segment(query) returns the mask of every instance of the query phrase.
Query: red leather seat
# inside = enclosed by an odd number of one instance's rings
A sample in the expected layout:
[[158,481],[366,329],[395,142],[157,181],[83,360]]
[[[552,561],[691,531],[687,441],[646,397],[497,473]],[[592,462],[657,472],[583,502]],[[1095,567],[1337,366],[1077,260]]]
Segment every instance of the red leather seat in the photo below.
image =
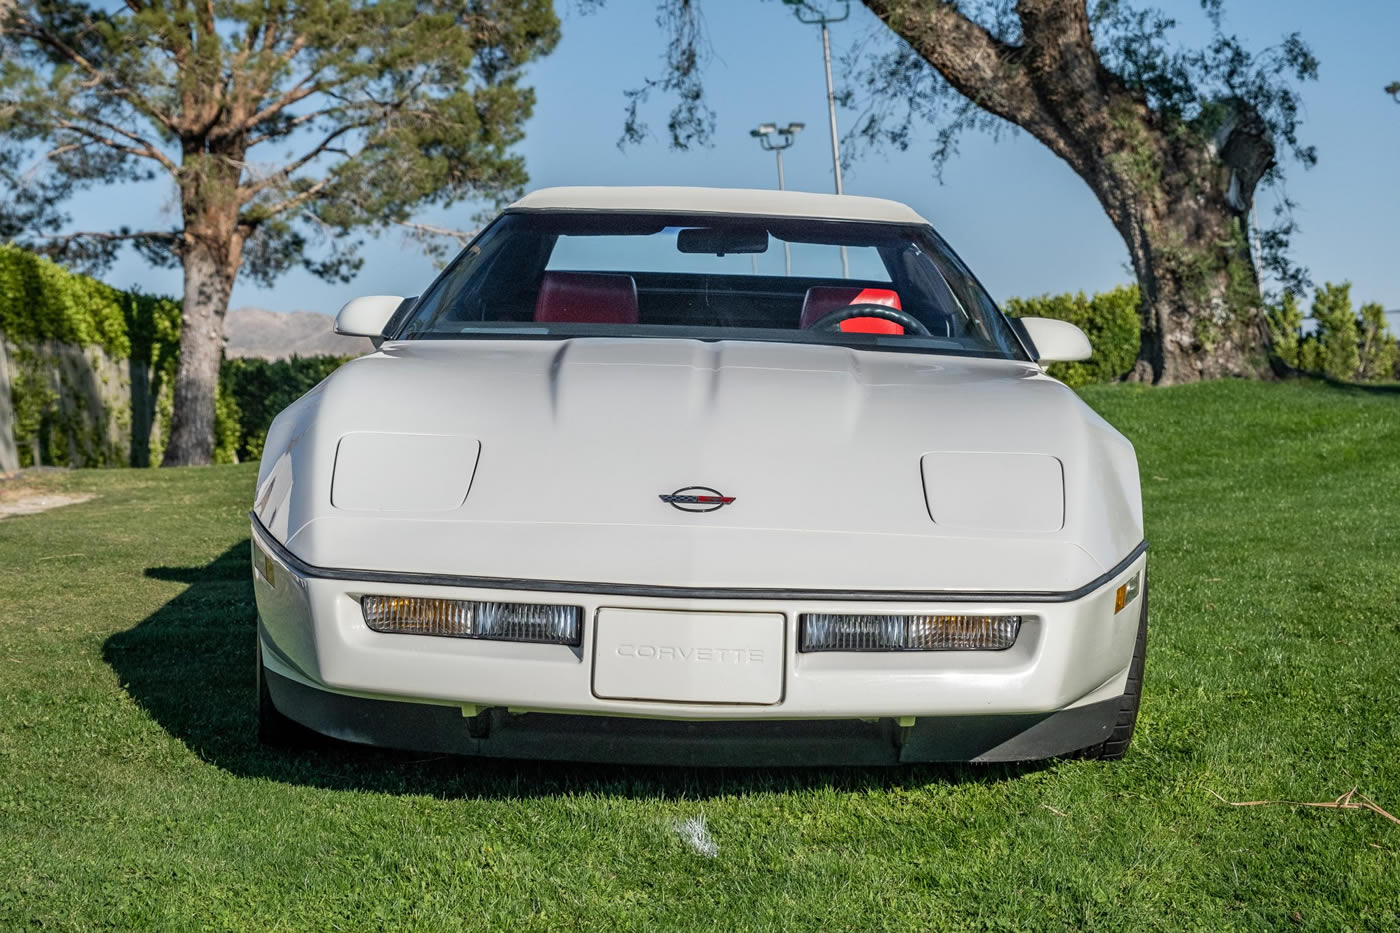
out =
[[543,275],[534,314],[535,322],[549,322],[603,324],[636,324],[639,317],[637,288],[633,277],[625,274],[548,271]]
[[[836,286],[815,286],[808,289],[805,296],[800,318],[800,328],[805,330],[827,315],[854,304],[874,304],[902,310],[898,293],[891,289]],[[842,332],[902,335],[906,332],[904,327],[898,323],[878,318],[864,318],[858,317],[844,321],[839,325]]]

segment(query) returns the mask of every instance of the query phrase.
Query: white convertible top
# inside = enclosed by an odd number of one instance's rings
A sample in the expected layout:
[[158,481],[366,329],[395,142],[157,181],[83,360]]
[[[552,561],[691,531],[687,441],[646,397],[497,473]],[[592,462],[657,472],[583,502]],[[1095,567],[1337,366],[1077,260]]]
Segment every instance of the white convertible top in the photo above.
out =
[[746,214],[900,223],[928,224],[919,214],[906,205],[895,201],[870,197],[761,189],[647,186],[625,187],[548,187],[533,191],[511,205],[511,209],[672,212]]

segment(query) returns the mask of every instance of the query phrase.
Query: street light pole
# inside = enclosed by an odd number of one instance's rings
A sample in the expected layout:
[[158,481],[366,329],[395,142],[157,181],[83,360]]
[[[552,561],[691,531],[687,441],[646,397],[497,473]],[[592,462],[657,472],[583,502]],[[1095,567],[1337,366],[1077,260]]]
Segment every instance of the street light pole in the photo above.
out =
[[[843,11],[840,16],[832,17],[812,6],[804,0],[783,0],[794,8],[794,12],[798,20],[805,24],[819,24],[821,28],[832,153],[835,191],[839,195],[844,193],[840,160],[839,139],[836,116],[836,106],[831,61],[829,25],[846,20],[850,12],[850,0],[843,0]],[[849,278],[849,262],[846,248],[841,246],[843,277]]]
[[836,194],[844,194],[843,187],[836,117],[836,111],[831,62],[828,20],[824,18],[820,20],[823,49],[833,164]]
[[[762,148],[767,151],[774,151],[776,156],[779,190],[785,190],[785,182],[783,162],[783,151],[794,143],[796,134],[806,128],[804,123],[792,122],[780,128],[774,123],[764,123],[750,131],[750,135],[758,139]],[[787,275],[791,277],[791,261],[790,244],[784,240],[785,270]],[[775,134],[783,139],[781,143],[772,141]]]

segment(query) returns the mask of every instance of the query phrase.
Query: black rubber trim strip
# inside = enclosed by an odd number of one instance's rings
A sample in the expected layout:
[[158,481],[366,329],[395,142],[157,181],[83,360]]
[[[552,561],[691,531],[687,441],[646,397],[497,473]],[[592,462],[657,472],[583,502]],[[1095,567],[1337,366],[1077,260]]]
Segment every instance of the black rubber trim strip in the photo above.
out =
[[329,568],[318,567],[301,560],[271,535],[255,514],[250,512],[249,517],[260,538],[280,560],[301,576],[353,582],[467,587],[494,589],[668,598],[862,601],[952,602],[985,602],[1002,601],[1054,603],[1075,601],[1091,593],[1121,573],[1147,550],[1146,539],[1109,571],[1071,591],[889,591],[678,586],[562,581]]

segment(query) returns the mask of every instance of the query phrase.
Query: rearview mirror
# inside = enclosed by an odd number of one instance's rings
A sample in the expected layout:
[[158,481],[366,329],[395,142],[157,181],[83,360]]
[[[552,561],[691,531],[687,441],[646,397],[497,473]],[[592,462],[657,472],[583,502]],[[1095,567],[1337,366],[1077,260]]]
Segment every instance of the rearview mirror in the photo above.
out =
[[382,337],[384,328],[404,299],[399,296],[373,295],[354,299],[343,306],[337,315],[334,328],[335,332],[342,335],[366,337],[377,340]]
[[762,229],[734,229],[690,228],[679,231],[677,238],[677,248],[681,253],[706,254],[714,255],[764,253],[768,247],[768,232]]
[[1085,333],[1077,326],[1069,322],[1048,318],[1026,317],[1019,319],[1024,335],[1029,337],[1032,351],[1040,363],[1081,361],[1089,358],[1092,353],[1092,347]]

